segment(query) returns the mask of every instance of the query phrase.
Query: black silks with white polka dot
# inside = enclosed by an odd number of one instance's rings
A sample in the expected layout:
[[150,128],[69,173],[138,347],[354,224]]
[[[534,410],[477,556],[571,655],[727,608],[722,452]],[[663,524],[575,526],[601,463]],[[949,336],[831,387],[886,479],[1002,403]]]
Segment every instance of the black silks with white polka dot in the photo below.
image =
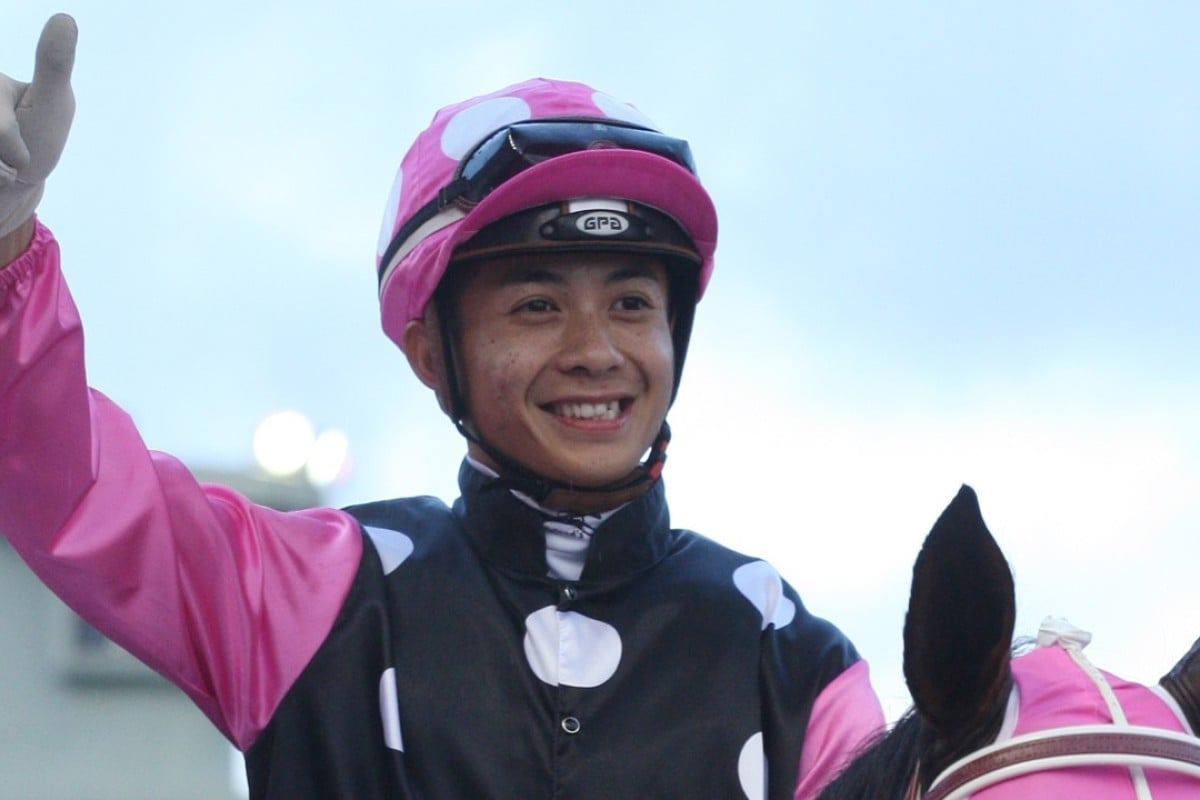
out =
[[671,530],[662,484],[605,520],[594,534],[580,580],[568,583],[548,578],[542,515],[504,491],[489,490],[489,480],[465,463],[459,478],[463,494],[452,510],[431,497],[386,501],[348,509],[362,522],[370,542],[338,622],[247,755],[252,797],[273,800],[527,798],[760,798],[791,799],[809,711],[819,691],[858,658],[852,646],[832,625],[808,614],[795,592],[770,567],[688,531]]

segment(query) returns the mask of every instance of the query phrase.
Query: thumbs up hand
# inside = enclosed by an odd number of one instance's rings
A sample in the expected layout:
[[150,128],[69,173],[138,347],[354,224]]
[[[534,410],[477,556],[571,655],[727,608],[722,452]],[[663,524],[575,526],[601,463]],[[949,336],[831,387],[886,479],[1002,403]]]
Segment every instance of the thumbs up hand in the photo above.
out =
[[33,79],[27,84],[0,73],[0,238],[12,232],[29,220],[42,196],[45,180],[59,160],[65,144],[76,107],[70,81],[78,32],[74,20],[66,14],[57,14],[46,23],[37,46]]

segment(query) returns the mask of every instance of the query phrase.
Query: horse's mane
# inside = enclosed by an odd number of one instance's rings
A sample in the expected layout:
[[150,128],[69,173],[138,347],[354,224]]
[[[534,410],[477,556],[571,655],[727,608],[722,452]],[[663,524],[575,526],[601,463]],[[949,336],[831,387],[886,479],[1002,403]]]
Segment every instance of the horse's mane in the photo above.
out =
[[[922,790],[928,789],[928,783],[947,766],[959,758],[994,741],[1003,723],[1007,698],[1001,699],[990,708],[980,709],[979,722],[975,729],[956,739],[948,740],[936,735],[930,724],[922,719],[914,707],[910,707],[889,729],[866,741],[843,770],[818,796],[818,800],[904,800],[919,760],[924,759],[926,770],[922,777]],[[1032,646],[1032,639],[1022,638],[1013,645],[1013,654],[1017,655]]]
[[818,800],[903,800],[917,764],[920,735],[920,719],[911,707],[890,729],[869,740],[840,774],[818,795]]

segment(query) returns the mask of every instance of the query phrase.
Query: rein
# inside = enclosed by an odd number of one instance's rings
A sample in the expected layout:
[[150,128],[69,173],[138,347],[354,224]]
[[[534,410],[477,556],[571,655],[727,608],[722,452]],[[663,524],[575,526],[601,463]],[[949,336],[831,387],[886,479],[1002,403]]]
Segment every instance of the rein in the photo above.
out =
[[[1139,726],[1116,726],[1106,724],[1067,727],[1023,735],[977,751],[952,765],[935,780],[923,800],[960,800],[981,789],[1028,773],[1069,767],[1098,766],[1147,767],[1174,771],[1200,778],[1200,740],[1186,734]],[[908,794],[909,800],[920,798],[915,777]]]

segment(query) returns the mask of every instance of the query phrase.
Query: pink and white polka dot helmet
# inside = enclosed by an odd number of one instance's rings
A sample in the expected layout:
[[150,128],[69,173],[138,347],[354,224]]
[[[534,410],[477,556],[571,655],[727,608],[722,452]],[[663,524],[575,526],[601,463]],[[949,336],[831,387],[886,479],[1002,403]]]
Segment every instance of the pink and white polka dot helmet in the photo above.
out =
[[558,120],[608,121],[656,129],[640,111],[584,84],[537,78],[445,108],[436,113],[430,126],[419,135],[400,164],[384,213],[377,254],[382,323],[385,333],[403,349],[403,333],[407,322],[420,317],[446,270],[454,249],[492,222],[522,210],[551,203],[582,198],[618,198],[649,206],[671,216],[691,239],[700,258],[697,299],[703,292],[712,270],[718,223],[713,203],[693,172],[663,155],[619,145],[567,153],[535,163],[502,182],[474,204],[450,204],[446,210],[413,229],[413,219],[437,204],[439,194],[457,178],[461,161],[491,133],[525,121]]

